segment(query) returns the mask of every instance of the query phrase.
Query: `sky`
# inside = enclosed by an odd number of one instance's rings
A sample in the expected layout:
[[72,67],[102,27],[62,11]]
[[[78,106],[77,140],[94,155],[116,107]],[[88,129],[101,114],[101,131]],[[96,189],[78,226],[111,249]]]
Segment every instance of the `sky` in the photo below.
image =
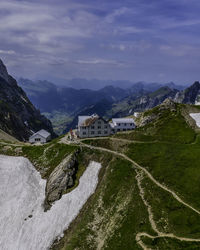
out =
[[200,0],[72,0],[31,0],[27,1],[13,0],[0,0],[0,7],[0,57],[6,65],[10,73],[16,77],[22,77],[32,79],[48,80],[58,84],[66,79],[79,78],[94,79],[104,79],[155,82],[166,82],[173,81],[180,84],[192,83],[196,80],[200,80]]

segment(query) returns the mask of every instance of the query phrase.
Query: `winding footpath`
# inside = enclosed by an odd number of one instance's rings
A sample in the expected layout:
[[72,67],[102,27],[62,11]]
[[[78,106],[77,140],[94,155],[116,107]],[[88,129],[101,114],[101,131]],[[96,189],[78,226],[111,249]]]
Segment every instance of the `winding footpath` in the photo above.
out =
[[[151,226],[153,230],[158,235],[156,236],[152,236],[145,232],[141,232],[137,233],[136,238],[137,243],[141,246],[142,249],[146,250],[150,249],[142,242],[142,237],[147,237],[152,239],[161,238],[171,238],[176,239],[181,241],[194,242],[200,242],[200,239],[197,239],[181,237],[175,236],[174,234],[164,233],[159,231],[156,225],[151,207],[145,199],[144,196],[144,190],[142,187],[141,182],[143,178],[143,174],[144,174],[155,184],[165,191],[166,191],[172,195],[177,201],[190,209],[199,215],[200,215],[200,211],[190,205],[182,200],[176,193],[164,185],[160,183],[143,167],[127,156],[125,154],[121,153],[105,148],[88,145],[83,143],[84,139],[80,141],[75,141],[76,145],[94,150],[110,153],[126,160],[132,163],[133,166],[137,173],[136,177],[138,188],[139,188],[140,196],[143,202],[147,209]],[[62,140],[62,143],[67,143],[67,140]],[[100,138],[95,138],[93,140],[97,140]],[[71,145],[74,142],[70,142]]]

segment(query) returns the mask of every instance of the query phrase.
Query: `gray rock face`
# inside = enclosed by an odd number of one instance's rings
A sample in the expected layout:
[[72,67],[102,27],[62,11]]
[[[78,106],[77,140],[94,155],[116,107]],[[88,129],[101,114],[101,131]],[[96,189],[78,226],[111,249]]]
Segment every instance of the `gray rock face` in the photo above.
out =
[[75,184],[74,182],[76,171],[77,173],[77,157],[78,151],[75,151],[77,152],[71,154],[62,161],[54,170],[49,177],[47,181],[46,190],[46,197],[44,207],[45,205],[45,210],[49,209],[54,201],[59,200],[65,192]]
[[[138,117],[137,122],[137,127],[142,127],[146,125],[147,124],[152,123],[150,122],[154,121],[159,118],[159,117],[161,113],[162,112],[157,112],[159,113],[153,113],[149,115],[147,115],[144,113],[143,113]],[[164,100],[162,104],[160,104],[158,108],[159,108],[159,111],[170,109],[173,112],[177,111],[176,110],[176,103],[170,98],[168,98]]]
[[25,93],[17,84],[16,80],[9,75],[5,66],[0,59],[0,129],[20,140],[27,140],[32,133],[33,130],[35,132],[41,129],[45,129],[50,132],[55,137],[52,126],[51,122],[45,117],[41,115],[40,111],[36,109],[27,97]]
[[145,117],[143,113],[138,120],[137,123],[137,127],[142,127],[156,119],[158,117],[154,114],[150,115],[146,116]]
[[170,98],[166,98],[168,99],[164,99],[166,100],[160,105],[159,110],[170,109],[172,111],[176,111],[176,105],[174,101]]
[[200,84],[197,80],[195,83],[186,89],[178,93],[177,94],[174,100],[175,101],[179,103],[190,104],[198,104],[199,106],[200,97],[199,99],[200,95]]

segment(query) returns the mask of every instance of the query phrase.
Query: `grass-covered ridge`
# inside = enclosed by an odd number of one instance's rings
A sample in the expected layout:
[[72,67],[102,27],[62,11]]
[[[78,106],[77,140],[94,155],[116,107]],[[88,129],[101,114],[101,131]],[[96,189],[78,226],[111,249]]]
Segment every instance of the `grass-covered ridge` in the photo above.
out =
[[58,166],[61,161],[71,153],[75,151],[77,147],[58,143],[51,142],[53,143],[39,146],[26,146],[22,147],[23,155],[28,158],[41,173],[44,178],[47,178],[51,173],[56,166]]
[[[173,110],[167,109],[163,109],[159,106],[145,113],[146,116],[154,116],[153,120],[142,127],[132,132],[114,134],[114,138],[131,141],[126,146],[125,154],[146,169],[157,181],[176,193],[181,199],[200,212],[200,203],[199,198],[200,188],[199,184],[200,178],[200,138],[198,130],[194,130],[194,126],[190,126],[188,119],[190,108],[183,105],[176,104]],[[199,229],[200,215],[175,199],[170,193],[157,186],[144,174],[144,178],[141,182],[144,192],[144,198],[151,208],[157,228],[162,232],[168,234],[173,234],[180,237],[200,239]],[[154,239],[144,236],[140,237],[146,246],[152,249],[199,249],[200,243],[183,241],[168,237],[158,237]],[[115,147],[110,139],[98,140],[87,140],[86,143],[97,147],[104,147],[116,151]],[[191,108],[198,112],[198,109],[192,106]],[[117,148],[124,153],[124,149]]]
[[144,117],[148,116],[153,117],[152,122],[148,123],[144,126],[139,128],[132,132],[126,133],[119,133],[115,135],[115,137],[133,140],[150,141],[162,141],[176,143],[190,143],[195,140],[196,134],[192,127],[189,126],[186,121],[182,114],[184,109],[183,105],[179,104],[175,104],[175,111],[171,111],[171,109],[162,109],[158,106],[151,110],[145,112]]

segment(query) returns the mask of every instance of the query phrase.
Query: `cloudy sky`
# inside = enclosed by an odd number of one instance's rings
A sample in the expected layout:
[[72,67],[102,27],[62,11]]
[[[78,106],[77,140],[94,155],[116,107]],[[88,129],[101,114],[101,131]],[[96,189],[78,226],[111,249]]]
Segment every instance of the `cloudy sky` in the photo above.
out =
[[177,83],[191,83],[200,78],[200,0],[72,0],[31,0],[27,1],[13,0],[0,0],[0,57],[8,67],[9,72],[15,76],[21,76],[32,79],[45,79],[59,83],[63,79],[80,78],[114,79],[125,79],[133,81],[162,82],[173,81]]

